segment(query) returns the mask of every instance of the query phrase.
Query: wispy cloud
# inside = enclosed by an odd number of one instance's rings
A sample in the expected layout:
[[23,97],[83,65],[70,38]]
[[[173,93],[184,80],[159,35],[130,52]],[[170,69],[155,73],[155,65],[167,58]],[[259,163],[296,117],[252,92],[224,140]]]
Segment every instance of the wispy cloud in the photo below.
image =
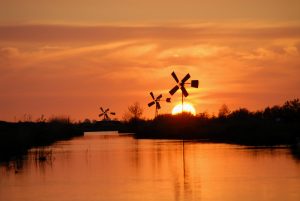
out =
[[[300,96],[299,88],[300,84],[297,77],[300,73],[300,26],[293,25],[277,26],[250,25],[246,26],[238,25],[202,24],[183,26],[76,26],[40,25],[0,26],[0,102],[1,114],[0,118],[7,118],[27,112],[26,107],[35,114],[67,113],[80,118],[87,116],[96,118],[95,110],[99,104],[112,105],[121,116],[127,105],[136,100],[146,105],[149,91],[166,92],[174,83],[169,74],[174,70],[181,76],[188,72],[201,81],[199,91],[192,90],[189,100],[197,105],[198,111],[215,111],[222,103],[226,103],[233,107],[244,104],[251,108],[260,108],[268,104],[277,104],[286,99]],[[47,106],[36,109],[36,101],[44,101]],[[165,106],[163,112],[168,112],[172,106]],[[147,115],[152,114],[150,110],[146,110]],[[73,102],[68,106],[67,101]]]
[[57,25],[16,25],[0,26],[0,40],[9,41],[17,41],[38,42],[42,41],[53,42],[62,42],[66,43],[71,42],[103,42],[107,42],[119,40],[146,39],[154,40],[159,39],[188,40],[215,39],[215,38],[224,40],[229,39],[238,39],[242,38],[247,39],[255,39],[290,38],[299,38],[300,34],[300,26],[296,25],[265,26],[261,25],[256,26],[252,24],[245,26],[241,24],[232,25],[208,24],[180,25],[174,26],[121,26],[79,26]]

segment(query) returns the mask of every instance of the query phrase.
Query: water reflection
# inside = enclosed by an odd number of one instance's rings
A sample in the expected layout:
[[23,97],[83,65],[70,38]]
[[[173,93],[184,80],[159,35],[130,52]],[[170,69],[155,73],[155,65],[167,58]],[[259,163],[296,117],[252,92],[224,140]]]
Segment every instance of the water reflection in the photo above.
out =
[[29,150],[27,156],[1,165],[0,195],[2,200],[115,200],[242,200],[293,200],[300,200],[300,165],[295,157],[291,154],[290,150],[283,147],[275,148],[254,149],[236,145],[219,144],[174,140],[137,140],[128,135],[119,135],[115,133],[97,134],[93,133],[68,141],[63,141],[49,147]]

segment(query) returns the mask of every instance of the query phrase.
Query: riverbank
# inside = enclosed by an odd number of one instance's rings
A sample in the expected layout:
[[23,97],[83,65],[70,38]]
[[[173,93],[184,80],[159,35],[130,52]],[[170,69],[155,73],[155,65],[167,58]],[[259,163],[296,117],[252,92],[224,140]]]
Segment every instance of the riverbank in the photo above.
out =
[[57,141],[70,139],[77,136],[81,136],[88,131],[116,131],[126,133],[133,133],[134,138],[139,139],[182,139],[187,140],[236,144],[252,146],[269,146],[286,145],[292,148],[299,156],[300,148],[300,124],[296,121],[276,121],[269,119],[254,118],[249,116],[245,117],[234,118],[229,116],[225,118],[208,118],[201,116],[193,116],[189,114],[183,114],[179,115],[161,115],[152,120],[132,120],[128,122],[110,121],[104,121],[92,123],[82,123],[78,124],[66,122],[24,122],[16,123],[0,122],[0,161],[8,161],[14,157],[26,154],[26,151],[33,147],[49,145]]
[[179,139],[200,140],[204,140],[212,142],[222,142],[249,145],[265,145],[269,146],[276,145],[296,145],[300,143],[300,103],[299,99],[294,99],[296,100],[287,101],[281,106],[268,107],[260,111],[250,111],[245,108],[241,108],[231,112],[225,107],[220,111],[218,117],[214,116],[209,116],[204,113],[194,116],[189,113],[185,113],[177,115],[160,115],[152,120],[148,120],[134,119],[128,122],[128,126],[137,138],[168,139]]
[[160,115],[151,120],[132,118],[128,121],[124,122],[116,121],[101,121],[95,122],[87,121],[80,123],[71,123],[69,119],[57,118],[51,119],[47,122],[24,122],[16,123],[0,122],[0,160],[6,159],[12,156],[25,151],[34,146],[41,146],[50,144],[58,140],[68,139],[77,136],[83,135],[85,131],[116,131],[126,133],[134,133],[134,137],[138,139],[167,139],[204,140],[208,142],[219,142],[240,144],[252,146],[264,146],[287,145],[293,147],[300,147],[300,102],[298,98],[294,100],[285,102],[282,106],[278,106],[268,107],[261,111],[251,112],[244,108],[239,109],[231,112],[224,110],[217,117],[208,115],[204,113],[194,116],[189,113],[185,113],[177,115],[165,114],[167,115]]
[[82,129],[76,125],[66,122],[58,122],[24,122],[14,123],[4,122],[0,122],[0,161],[4,161],[9,160],[13,157],[24,154],[29,149],[33,147],[40,146],[44,146],[49,145],[59,140],[65,140],[74,137],[83,135]]
[[297,143],[300,138],[300,125],[297,121],[287,122],[280,122],[251,118],[240,119],[222,118],[204,119],[200,117],[195,117],[188,114],[175,116],[165,115],[160,116],[153,120],[147,121],[140,121],[132,122],[131,126],[136,138],[160,139],[174,139],[197,140],[203,140],[211,142],[220,142],[241,144],[248,145],[265,145],[269,146],[276,145],[292,145]]

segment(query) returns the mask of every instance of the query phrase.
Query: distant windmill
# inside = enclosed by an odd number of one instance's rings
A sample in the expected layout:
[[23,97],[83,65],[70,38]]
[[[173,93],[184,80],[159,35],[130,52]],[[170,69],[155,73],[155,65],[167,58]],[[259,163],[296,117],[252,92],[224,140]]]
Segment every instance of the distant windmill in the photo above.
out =
[[187,83],[185,82],[191,78],[189,77],[191,77],[189,73],[180,81],[179,80],[174,71],[173,71],[171,75],[172,75],[172,76],[176,82],[177,83],[176,86],[175,86],[168,92],[172,95],[176,93],[178,89],[181,89],[182,95],[182,112],[183,110],[183,98],[188,96],[189,95],[185,87],[185,85],[189,84],[194,88],[198,88],[199,82],[198,80],[191,80],[191,83]]
[[162,94],[161,94],[155,98],[153,92],[150,92],[150,94],[152,98],[153,101],[149,103],[148,102],[148,107],[150,107],[155,104],[155,118],[158,114],[158,111],[161,107],[159,102],[162,101],[171,102],[171,98],[168,98],[164,100],[161,100],[162,96]]
[[99,117],[103,117],[103,121],[105,121],[110,120],[109,114],[110,115],[116,115],[116,113],[114,112],[109,112],[110,109],[109,108],[105,110],[101,107],[100,106],[101,114],[100,112]]

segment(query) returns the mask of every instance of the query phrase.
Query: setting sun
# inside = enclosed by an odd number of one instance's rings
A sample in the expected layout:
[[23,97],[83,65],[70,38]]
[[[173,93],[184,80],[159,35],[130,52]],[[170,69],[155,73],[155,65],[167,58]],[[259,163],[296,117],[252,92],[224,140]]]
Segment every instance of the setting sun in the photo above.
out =
[[[183,111],[186,112],[193,114],[191,115],[196,115],[196,111],[194,107],[191,103],[184,103],[183,106]],[[177,113],[182,113],[182,104],[180,103],[176,105],[172,110],[172,115],[179,114]]]

